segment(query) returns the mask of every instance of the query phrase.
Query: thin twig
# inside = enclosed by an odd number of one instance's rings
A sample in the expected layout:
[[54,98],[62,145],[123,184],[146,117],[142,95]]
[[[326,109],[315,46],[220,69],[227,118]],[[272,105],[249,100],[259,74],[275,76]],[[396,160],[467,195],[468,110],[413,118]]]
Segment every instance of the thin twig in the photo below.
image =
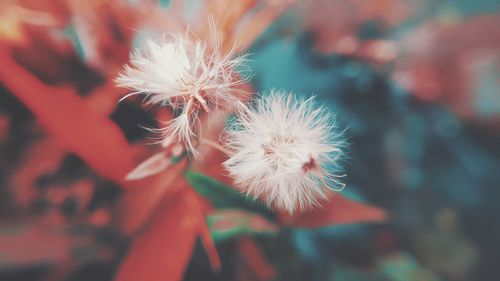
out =
[[232,152],[221,145],[208,139],[202,138],[200,138],[200,144],[204,144],[209,146],[223,153],[227,156],[231,156],[233,154]]

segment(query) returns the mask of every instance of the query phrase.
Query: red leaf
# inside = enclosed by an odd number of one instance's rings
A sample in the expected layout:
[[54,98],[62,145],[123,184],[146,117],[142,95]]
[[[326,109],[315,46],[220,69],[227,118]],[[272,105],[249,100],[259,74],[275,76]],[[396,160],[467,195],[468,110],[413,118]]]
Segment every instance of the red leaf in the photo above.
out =
[[212,268],[212,270],[217,271],[215,272],[220,271],[222,267],[220,257],[219,257],[217,249],[213,240],[209,229],[208,226],[204,220],[200,225],[200,236],[204,247],[206,251],[209,258],[210,264]]
[[197,171],[206,175],[210,176],[218,181],[230,186],[234,186],[234,180],[230,177],[222,164],[227,158],[227,156],[220,152],[215,150],[211,150],[209,156],[203,156],[207,158],[207,160],[203,162],[197,162],[193,164],[192,171]]
[[179,183],[180,182],[188,161],[186,157],[177,164],[169,166],[164,172],[141,179],[129,184],[130,188],[126,188],[125,192],[121,198],[119,207],[120,211],[119,223],[123,232],[128,234],[133,233],[145,224],[156,209],[159,204],[169,204],[169,200],[176,199],[177,194],[186,187]]
[[155,154],[139,164],[134,170],[127,174],[126,179],[129,180],[136,180],[155,175],[162,172],[168,168],[172,163],[164,151]]
[[252,272],[255,276],[256,280],[269,280],[274,278],[277,274],[276,270],[268,263],[260,249],[253,240],[247,238],[240,240],[239,245],[241,255],[245,258],[246,263]]
[[191,255],[199,230],[199,211],[192,207],[193,202],[186,183],[181,183],[184,187],[174,198],[164,197],[169,199],[167,204],[161,204],[152,217],[150,222],[145,229],[134,241],[128,253],[120,267],[115,277],[114,281],[135,281],[139,280],[148,281],[173,281],[182,280],[185,269],[190,259]]
[[133,156],[132,151],[119,128],[106,116],[101,116],[95,113],[75,91],[69,88],[59,88],[47,86],[13,60],[7,48],[1,48],[0,53],[0,60],[2,64],[0,71],[0,79],[7,88],[29,108],[48,132],[53,136],[67,149],[75,153],[91,166],[95,171],[105,177],[121,183],[124,177],[133,167]]
[[385,211],[376,207],[375,207],[351,200],[339,194],[335,194],[324,206],[313,210],[302,213],[298,213],[292,216],[284,214],[280,214],[280,220],[285,224],[296,227],[314,228],[332,225],[375,222],[384,222],[387,218]]
[[222,267],[220,258],[209,228],[206,221],[204,207],[207,203],[191,188],[189,188],[189,193],[191,198],[192,206],[198,210],[198,216],[199,234],[204,247],[207,253],[213,271],[219,271]]

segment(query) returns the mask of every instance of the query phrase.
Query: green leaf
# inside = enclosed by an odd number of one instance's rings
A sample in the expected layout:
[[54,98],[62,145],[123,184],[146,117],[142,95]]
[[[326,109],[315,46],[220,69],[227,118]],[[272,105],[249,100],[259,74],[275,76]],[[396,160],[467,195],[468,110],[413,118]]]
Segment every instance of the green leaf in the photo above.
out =
[[217,242],[244,235],[273,235],[277,233],[279,229],[278,225],[257,214],[245,211],[233,209],[227,209],[225,210],[219,210],[207,216],[207,222],[212,234],[213,239]]
[[274,218],[273,213],[264,205],[258,201],[248,197],[229,186],[201,173],[191,171],[187,171],[186,174],[187,179],[194,189],[202,196],[210,200],[216,208],[234,208],[250,210],[264,215],[269,218]]

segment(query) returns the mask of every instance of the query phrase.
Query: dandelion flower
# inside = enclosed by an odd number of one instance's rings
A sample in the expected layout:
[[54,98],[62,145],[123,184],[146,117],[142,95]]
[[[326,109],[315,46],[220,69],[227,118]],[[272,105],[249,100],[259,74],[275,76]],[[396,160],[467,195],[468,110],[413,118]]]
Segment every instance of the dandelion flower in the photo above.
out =
[[225,145],[232,154],[229,159],[224,162],[224,166],[235,180],[235,184],[237,188],[251,197],[259,198],[272,207],[292,213],[297,209],[303,210],[321,203],[327,196],[331,190],[341,190],[345,185],[338,179],[343,176],[338,174],[340,170],[339,159],[343,154],[342,149],[345,145],[342,139],[342,134],[336,126],[334,118],[325,108],[317,106],[313,98],[302,100],[280,91],[273,91],[270,95],[259,99],[251,106],[241,106],[237,112],[236,119],[231,127],[227,129]]
[[200,110],[208,112],[215,108],[228,108],[238,100],[235,95],[235,87],[244,82],[236,72],[236,68],[245,61],[245,57],[236,55],[231,51],[226,54],[221,54],[221,42],[215,39],[210,44],[202,40],[190,40],[187,35],[167,35],[161,40],[147,40],[143,48],[135,51],[131,56],[130,64],[126,66],[116,79],[117,85],[134,90],[133,92],[125,96],[122,100],[135,95],[145,95],[145,103],[163,106],[172,106],[176,111],[177,117],[166,123],[165,127],[159,130],[163,138],[163,145],[166,146],[175,138],[194,152],[193,141],[197,134],[195,127]]

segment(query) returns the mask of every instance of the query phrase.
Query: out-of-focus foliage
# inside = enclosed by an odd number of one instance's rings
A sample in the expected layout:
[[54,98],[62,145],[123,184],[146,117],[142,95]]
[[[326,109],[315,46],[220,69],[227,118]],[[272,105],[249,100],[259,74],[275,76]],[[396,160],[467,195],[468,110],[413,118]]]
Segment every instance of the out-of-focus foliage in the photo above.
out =
[[[499,1],[320,0],[290,1],[225,0],[197,1],[8,0],[0,2],[0,280],[305,280],[433,280],[496,280],[500,274],[499,214],[500,150],[499,37]],[[251,53],[252,86],[257,93],[276,88],[322,97],[346,130],[350,147],[346,163],[347,187],[321,209],[290,216],[274,212],[230,188],[232,182],[220,165],[223,155],[202,146],[203,159],[198,161],[151,145],[140,124],[153,127],[173,116],[167,109],[141,108],[139,99],[116,103],[126,93],[112,83],[134,45],[141,45],[142,38],[189,28],[197,37],[206,34],[208,14],[212,14],[227,48],[235,46]],[[124,178],[153,154],[166,164],[150,176],[138,173],[132,182]],[[217,137],[227,116],[210,121],[209,138]],[[387,220],[386,224],[360,224]]]

